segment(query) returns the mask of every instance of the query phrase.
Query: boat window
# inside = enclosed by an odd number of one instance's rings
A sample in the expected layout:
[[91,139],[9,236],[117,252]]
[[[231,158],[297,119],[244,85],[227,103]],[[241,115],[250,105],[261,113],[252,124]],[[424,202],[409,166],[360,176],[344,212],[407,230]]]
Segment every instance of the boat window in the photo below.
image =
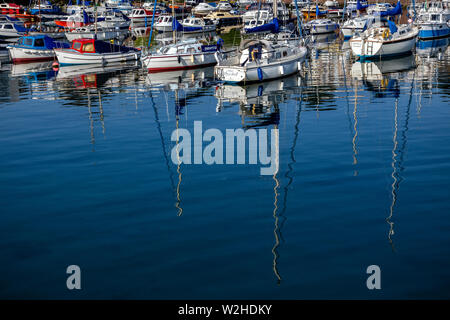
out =
[[3,27],[3,29],[13,29],[12,25],[8,24],[5,24]]
[[73,49],[78,50],[82,49],[81,48],[81,43],[79,42],[75,42],[73,45]]
[[35,39],[35,44],[33,44],[37,47],[44,47],[44,39]]
[[195,52],[194,48],[190,47],[192,48],[188,48],[188,53],[195,53]]
[[94,52],[94,44],[92,43],[88,43],[84,45],[83,50],[83,51],[88,52]]
[[184,52],[183,48],[178,48],[177,53],[183,53]]
[[25,38],[24,40],[24,44],[30,46],[32,46],[33,42],[33,39],[31,38]]

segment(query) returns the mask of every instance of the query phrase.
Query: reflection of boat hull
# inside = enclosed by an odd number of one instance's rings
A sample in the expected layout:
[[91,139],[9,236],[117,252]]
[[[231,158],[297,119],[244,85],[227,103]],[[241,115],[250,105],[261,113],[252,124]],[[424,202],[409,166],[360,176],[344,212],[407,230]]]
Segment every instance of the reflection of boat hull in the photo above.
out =
[[145,81],[147,85],[153,88],[159,88],[164,87],[170,90],[181,89],[186,89],[200,87],[202,82],[208,79],[213,79],[213,68],[206,68],[172,71],[168,72],[154,73],[148,74]]
[[31,62],[33,63],[21,64],[16,64],[12,66],[11,73],[12,76],[21,76],[28,75],[34,73],[39,73],[52,71],[51,66],[52,68],[52,62]]
[[61,79],[73,77],[82,75],[91,74],[95,74],[112,72],[120,70],[125,70],[132,69],[140,67],[137,62],[127,62],[125,63],[121,63],[113,64],[106,66],[100,64],[78,65],[73,65],[61,66],[58,71],[57,79]]
[[416,51],[419,57],[435,57],[439,55],[440,54],[445,52],[447,47],[449,44],[449,38],[442,38],[444,39],[426,40],[422,40],[417,42],[416,47]]
[[351,74],[353,78],[372,80],[381,80],[384,74],[386,74],[406,71],[416,67],[414,55],[410,54],[410,55],[399,58],[384,60],[369,62],[365,62],[357,61],[352,65]]
[[149,72],[162,72],[197,68],[215,65],[217,62],[215,56],[215,52],[203,52],[199,53],[188,54],[170,55],[152,55],[148,56],[143,59],[143,63]]
[[120,63],[128,61],[138,60],[141,53],[138,51],[127,52],[125,53],[117,52],[100,54],[96,53],[80,53],[74,50],[64,50],[54,49],[59,62],[62,65],[94,64],[106,65],[116,63]]
[[53,49],[46,50],[16,47],[8,47],[11,58],[14,63],[25,63],[30,62],[47,61],[55,59],[55,53]]

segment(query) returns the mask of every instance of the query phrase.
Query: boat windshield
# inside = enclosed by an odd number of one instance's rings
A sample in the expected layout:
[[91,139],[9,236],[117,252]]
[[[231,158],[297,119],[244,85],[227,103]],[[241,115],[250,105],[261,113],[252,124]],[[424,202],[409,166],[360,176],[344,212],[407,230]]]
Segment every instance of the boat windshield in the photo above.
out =
[[78,50],[80,50],[82,45],[81,44],[80,42],[75,42],[73,45],[73,49]]
[[83,46],[83,51],[86,52],[94,52],[94,44],[92,43],[88,43]]

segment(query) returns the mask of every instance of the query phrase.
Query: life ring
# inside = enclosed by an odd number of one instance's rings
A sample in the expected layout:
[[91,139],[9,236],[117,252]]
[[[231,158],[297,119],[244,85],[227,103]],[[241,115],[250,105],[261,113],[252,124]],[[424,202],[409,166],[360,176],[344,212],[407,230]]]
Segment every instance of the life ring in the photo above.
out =
[[382,35],[384,39],[387,39],[390,35],[389,29],[385,29],[383,32],[383,35]]

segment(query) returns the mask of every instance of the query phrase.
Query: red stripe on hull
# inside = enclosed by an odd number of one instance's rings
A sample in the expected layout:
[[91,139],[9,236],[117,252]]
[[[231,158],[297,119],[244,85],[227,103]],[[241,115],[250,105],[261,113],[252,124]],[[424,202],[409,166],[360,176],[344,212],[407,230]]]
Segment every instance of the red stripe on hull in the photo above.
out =
[[12,60],[14,64],[27,63],[32,62],[49,61],[54,60],[54,57],[41,57],[37,58],[24,58],[14,59]]
[[183,70],[193,69],[206,67],[210,66],[214,66],[216,63],[215,61],[214,63],[206,64],[195,65],[189,66],[172,67],[158,68],[148,68],[148,72],[151,73],[155,73],[172,71]]

